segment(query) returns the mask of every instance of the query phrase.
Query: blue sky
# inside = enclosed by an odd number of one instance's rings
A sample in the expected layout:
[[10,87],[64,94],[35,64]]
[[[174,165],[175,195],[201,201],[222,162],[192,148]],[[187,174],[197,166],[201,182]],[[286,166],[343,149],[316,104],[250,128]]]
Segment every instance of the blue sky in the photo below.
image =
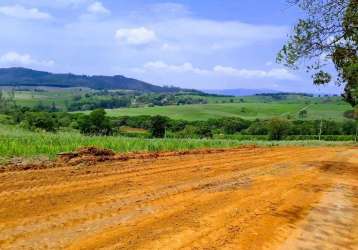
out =
[[160,85],[174,85],[188,88],[211,89],[246,88],[273,89],[291,91],[335,93],[339,90],[332,85],[322,88],[313,87],[309,76],[303,71],[291,71],[275,63],[275,56],[283,44],[294,23],[301,14],[297,9],[288,6],[285,0],[185,0],[178,1],[127,0],[0,0],[0,67],[21,66],[53,72],[69,72],[88,75],[99,74],[111,75],[120,74]]

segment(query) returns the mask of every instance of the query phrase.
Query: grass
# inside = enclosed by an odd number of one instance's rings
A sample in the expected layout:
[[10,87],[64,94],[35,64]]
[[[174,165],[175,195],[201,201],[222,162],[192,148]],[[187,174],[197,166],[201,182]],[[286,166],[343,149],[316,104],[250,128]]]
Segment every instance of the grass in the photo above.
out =
[[308,119],[319,119],[344,120],[344,112],[351,109],[349,105],[345,104],[317,103],[319,104],[291,103],[226,103],[224,104],[189,105],[179,106],[147,107],[143,108],[124,108],[107,110],[108,115],[113,116],[126,116],[149,115],[160,115],[167,116],[174,119],[193,120],[206,120],[211,118],[230,117],[240,117],[251,120],[256,119],[262,119],[274,117],[285,117],[290,116],[294,119],[297,119],[298,113],[302,108],[307,108],[308,114]]
[[108,137],[95,136],[91,137],[82,135],[76,132],[61,132],[57,133],[33,132],[14,127],[0,125],[0,158],[23,157],[28,158],[41,156],[45,156],[53,159],[58,153],[72,151],[80,147],[89,146],[94,146],[111,149],[117,152],[148,152],[171,151],[181,151],[204,148],[227,148],[238,147],[244,145],[253,144],[261,146],[292,145],[346,145],[352,143],[346,142],[300,141],[283,141],[279,142],[261,141],[218,140],[220,139],[207,140],[187,139],[151,139],[131,138],[114,136]]

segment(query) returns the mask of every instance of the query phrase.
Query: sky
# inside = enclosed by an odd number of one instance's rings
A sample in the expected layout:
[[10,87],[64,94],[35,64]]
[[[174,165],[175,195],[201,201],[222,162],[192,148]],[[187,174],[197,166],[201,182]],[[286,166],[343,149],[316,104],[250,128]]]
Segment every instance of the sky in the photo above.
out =
[[303,70],[292,71],[281,65],[275,63],[276,54],[283,45],[294,24],[302,14],[299,10],[288,5],[285,0],[182,0],[178,1],[130,0],[0,0],[0,67],[24,67],[58,73],[71,73],[91,75],[123,75],[159,85],[173,85],[186,88],[207,89],[270,89],[274,90],[319,93],[339,93],[340,89],[332,85],[318,88],[313,86],[310,76]]

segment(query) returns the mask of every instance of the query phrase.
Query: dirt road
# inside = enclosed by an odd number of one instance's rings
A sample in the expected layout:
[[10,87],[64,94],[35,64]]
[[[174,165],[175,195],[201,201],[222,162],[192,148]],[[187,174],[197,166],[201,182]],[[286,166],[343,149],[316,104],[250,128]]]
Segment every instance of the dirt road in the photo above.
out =
[[228,150],[223,152],[192,154],[102,163],[91,166],[69,166],[49,169],[6,172],[0,174],[0,249],[277,249],[358,249],[358,148],[346,147],[311,148],[287,147],[283,148],[248,148]]

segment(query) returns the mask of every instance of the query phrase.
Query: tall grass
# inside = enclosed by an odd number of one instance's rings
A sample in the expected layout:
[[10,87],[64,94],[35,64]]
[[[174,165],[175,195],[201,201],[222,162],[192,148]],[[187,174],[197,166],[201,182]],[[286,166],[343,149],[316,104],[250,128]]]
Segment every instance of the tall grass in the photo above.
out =
[[222,148],[237,147],[242,145],[253,144],[265,146],[284,145],[342,145],[350,143],[338,142],[299,141],[285,141],[281,142],[259,141],[245,141],[218,139],[208,140],[186,139],[154,139],[132,138],[117,136],[104,137],[98,136],[85,136],[75,132],[60,132],[56,133],[38,132],[33,132],[14,127],[0,125],[0,157],[6,158],[11,157],[25,157],[46,156],[51,158],[55,157],[58,153],[63,152],[72,151],[80,147],[89,146],[94,146],[111,149],[117,152],[147,152],[170,151],[180,151],[204,148]]

